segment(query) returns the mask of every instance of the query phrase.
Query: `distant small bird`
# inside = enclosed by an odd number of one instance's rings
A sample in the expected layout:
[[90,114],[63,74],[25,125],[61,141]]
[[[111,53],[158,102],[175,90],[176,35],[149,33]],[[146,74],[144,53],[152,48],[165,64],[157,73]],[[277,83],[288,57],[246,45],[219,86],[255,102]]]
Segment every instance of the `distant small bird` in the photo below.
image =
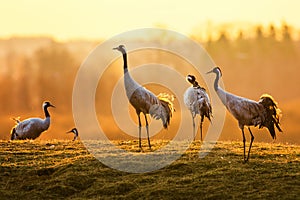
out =
[[75,141],[78,137],[78,130],[75,128],[74,128],[69,131],[65,133],[72,133],[70,132],[74,133],[74,136],[73,141]]
[[[223,89],[219,87],[218,83],[221,76],[221,69],[218,67],[214,67],[216,68],[206,73],[216,73],[216,78],[214,84],[214,88],[217,94],[222,102],[226,107],[229,112],[238,120],[239,126],[242,132],[243,137],[244,153],[244,161],[246,162],[249,160],[250,152],[254,138],[249,126],[255,126],[253,127],[259,126],[259,128],[267,127],[273,139],[275,140],[276,136],[274,125],[281,133],[282,131],[279,125],[279,114],[280,110],[277,108],[277,104],[274,100],[270,95],[265,94],[261,96],[258,102],[232,94],[223,90]],[[245,143],[246,141],[244,133],[244,126],[247,126],[251,136],[251,139],[247,157],[246,159],[246,148]]]
[[139,148],[142,149],[141,142],[141,122],[140,115],[141,111],[144,114],[146,123],[146,128],[148,139],[148,145],[151,150],[147,117],[146,115],[149,114],[155,119],[161,119],[164,127],[166,130],[170,122],[174,109],[172,101],[172,96],[167,94],[161,94],[156,96],[150,91],[143,87],[133,80],[129,73],[127,63],[127,55],[126,50],[124,45],[120,45],[112,49],[117,50],[122,53],[123,57],[124,67],[123,65],[124,73],[124,78],[125,88],[126,94],[131,104],[135,109],[138,117],[139,123]]
[[200,125],[200,131],[201,141],[203,140],[202,137],[202,126],[204,119],[204,117],[206,117],[211,121],[212,112],[212,108],[210,102],[210,100],[204,88],[200,86],[196,80],[195,76],[191,75],[187,75],[187,81],[192,84],[192,86],[188,88],[184,94],[184,102],[187,107],[190,111],[192,116],[193,122],[193,137],[195,140],[195,123],[194,118],[195,118],[197,114],[199,114],[201,118]]
[[43,103],[43,108],[45,115],[45,119],[37,118],[30,118],[23,121],[21,121],[18,119],[13,119],[16,121],[16,125],[13,128],[11,132],[11,140],[24,139],[35,139],[40,136],[42,132],[46,131],[49,128],[50,124],[50,115],[48,111],[48,107],[56,107],[50,104],[52,103],[46,101],[46,102]]

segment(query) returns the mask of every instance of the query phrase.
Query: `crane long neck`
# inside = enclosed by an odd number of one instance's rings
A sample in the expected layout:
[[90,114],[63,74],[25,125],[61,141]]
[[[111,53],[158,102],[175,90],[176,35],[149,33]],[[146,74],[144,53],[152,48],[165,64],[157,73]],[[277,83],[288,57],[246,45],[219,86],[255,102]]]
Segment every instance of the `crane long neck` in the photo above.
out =
[[44,106],[44,110],[45,116],[46,118],[50,118],[50,115],[48,111],[48,107],[46,106]]
[[220,73],[218,73],[220,72],[216,73],[216,78],[214,82],[214,87],[215,91],[218,91],[219,87],[218,84],[220,77]]
[[221,76],[221,72],[220,71],[216,71],[218,72],[214,72],[216,73],[216,77],[214,83],[214,88],[218,96],[222,102],[226,107],[228,110],[228,101],[229,99],[227,98],[233,98],[231,97],[235,96],[227,92],[220,87],[219,88],[218,82],[219,84],[219,80]]
[[126,95],[127,95],[128,99],[131,99],[132,95],[137,89],[141,87],[130,75],[128,70],[127,61],[127,56],[126,51],[122,51],[124,64],[124,79]]
[[127,53],[125,52],[122,53],[123,56],[124,66],[123,65],[124,70],[124,74],[128,72],[127,58]]
[[197,87],[195,88],[200,87],[197,81],[195,81],[192,83],[194,88],[195,87]]

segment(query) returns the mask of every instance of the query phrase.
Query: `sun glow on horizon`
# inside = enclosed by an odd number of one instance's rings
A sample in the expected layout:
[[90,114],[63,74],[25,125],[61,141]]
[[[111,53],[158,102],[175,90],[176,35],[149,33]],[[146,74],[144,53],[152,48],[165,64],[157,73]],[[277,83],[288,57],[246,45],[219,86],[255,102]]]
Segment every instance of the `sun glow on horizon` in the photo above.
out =
[[163,26],[167,28],[184,34],[189,35],[196,29],[202,29],[205,31],[210,28],[214,28],[215,24],[221,24],[232,23],[238,26],[248,24],[264,24],[272,23],[276,25],[284,21],[298,28],[300,25],[298,8],[300,7],[300,1],[295,0],[291,0],[287,2],[282,0],[275,1],[269,0],[261,1],[257,0],[251,1],[240,1],[236,0],[222,1],[213,0],[211,1],[179,1],[173,2],[154,0],[146,4],[137,0],[125,1],[110,0],[71,1],[73,0],[57,1],[59,0],[49,1],[29,0],[23,1],[13,0],[2,3],[0,8],[1,16],[0,20],[1,26],[0,38],[16,36],[50,36],[60,40],[85,39],[96,40],[108,38],[125,31],[140,28]]

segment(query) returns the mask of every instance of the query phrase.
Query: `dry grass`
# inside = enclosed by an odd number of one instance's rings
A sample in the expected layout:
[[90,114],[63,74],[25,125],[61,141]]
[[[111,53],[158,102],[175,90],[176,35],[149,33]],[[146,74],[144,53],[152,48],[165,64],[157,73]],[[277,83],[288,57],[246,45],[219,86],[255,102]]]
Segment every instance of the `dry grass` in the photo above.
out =
[[[210,154],[204,158],[199,159],[200,142],[195,142],[181,158],[167,167],[150,173],[140,174],[132,174],[118,171],[107,167],[94,158],[85,148],[81,142],[51,140],[47,141],[0,141],[1,150],[0,155],[0,199],[120,199],[124,198],[129,199],[297,199],[300,195],[300,145],[291,145],[259,143],[254,143],[250,162],[245,164],[242,161],[242,142],[218,142]],[[134,152],[137,148],[137,141],[126,142],[116,141],[116,145]],[[154,148],[158,148],[162,144],[166,144],[165,141],[153,141]],[[146,150],[146,142],[144,145]]]

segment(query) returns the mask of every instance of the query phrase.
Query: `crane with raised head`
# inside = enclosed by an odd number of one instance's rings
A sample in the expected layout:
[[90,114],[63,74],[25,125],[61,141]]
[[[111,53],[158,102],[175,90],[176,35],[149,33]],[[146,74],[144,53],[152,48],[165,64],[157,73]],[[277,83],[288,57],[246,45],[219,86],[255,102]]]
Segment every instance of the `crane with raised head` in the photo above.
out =
[[[277,106],[277,102],[273,98],[273,97],[267,94],[263,94],[260,98],[258,102],[242,97],[232,94],[222,89],[218,84],[219,80],[222,75],[221,70],[218,66],[206,73],[215,73],[216,77],[214,83],[214,88],[218,96],[227,109],[238,121],[239,128],[241,129],[243,138],[244,160],[246,163],[249,159],[250,153],[253,141],[254,141],[254,136],[251,131],[250,126],[258,127],[261,128],[266,127],[269,131],[273,139],[276,139],[275,125],[278,131],[282,132],[279,121],[279,115],[280,111]],[[244,132],[244,127],[247,126],[251,137],[247,158],[246,155],[246,140]]]
[[139,129],[139,147],[142,151],[141,138],[141,129],[142,125],[141,124],[140,114],[143,113],[145,118],[148,143],[149,148],[151,149],[147,116],[148,113],[155,119],[160,119],[162,122],[164,128],[167,129],[170,123],[170,120],[172,116],[174,109],[172,101],[171,95],[165,94],[160,94],[157,96],[150,91],[139,84],[131,77],[128,70],[127,57],[127,53],[124,45],[120,45],[117,47],[113,48],[113,50],[117,50],[121,52],[123,57],[124,82],[125,86],[126,95],[130,103],[135,109],[138,117]]

